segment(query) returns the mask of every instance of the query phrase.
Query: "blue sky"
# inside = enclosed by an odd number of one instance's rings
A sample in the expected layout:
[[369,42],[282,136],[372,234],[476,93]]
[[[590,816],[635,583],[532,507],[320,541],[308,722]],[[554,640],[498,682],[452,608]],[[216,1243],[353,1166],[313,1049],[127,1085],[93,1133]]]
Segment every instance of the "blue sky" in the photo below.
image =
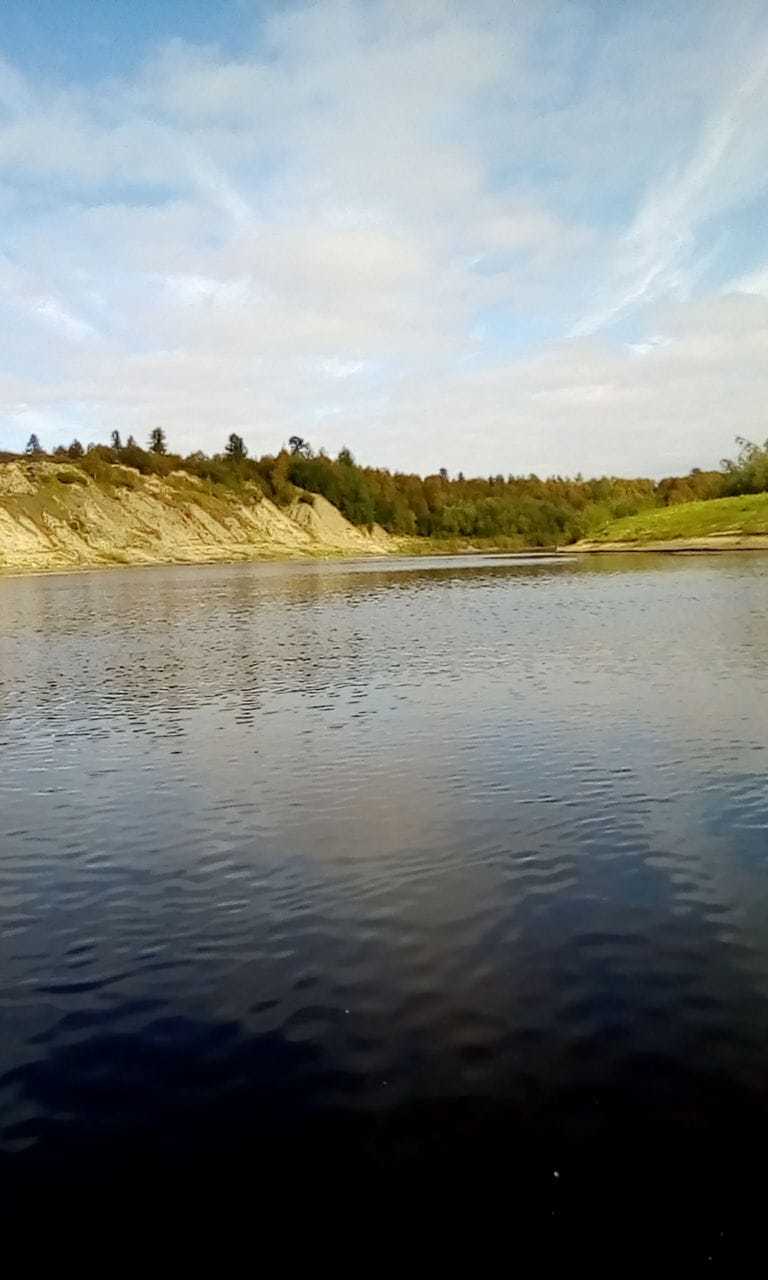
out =
[[175,448],[218,450],[233,429],[257,452],[275,449],[296,430],[334,451],[346,442],[362,460],[418,470],[663,474],[717,464],[738,434],[765,439],[768,392],[768,129],[768,14],[763,3],[519,0],[332,0],[278,5],[250,0],[112,0],[4,0],[0,40],[0,447],[19,447],[34,430],[46,443],[104,439],[114,427],[141,436],[161,422]]

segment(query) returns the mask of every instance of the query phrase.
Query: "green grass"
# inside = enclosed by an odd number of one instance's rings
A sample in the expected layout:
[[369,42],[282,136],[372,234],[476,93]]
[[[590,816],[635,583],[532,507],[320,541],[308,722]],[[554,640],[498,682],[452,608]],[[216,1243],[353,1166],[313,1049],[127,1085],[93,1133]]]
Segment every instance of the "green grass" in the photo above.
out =
[[622,518],[604,524],[591,533],[589,540],[596,542],[624,542],[628,543],[687,539],[728,533],[746,535],[768,534],[768,493],[684,503],[662,508],[646,510],[636,515]]

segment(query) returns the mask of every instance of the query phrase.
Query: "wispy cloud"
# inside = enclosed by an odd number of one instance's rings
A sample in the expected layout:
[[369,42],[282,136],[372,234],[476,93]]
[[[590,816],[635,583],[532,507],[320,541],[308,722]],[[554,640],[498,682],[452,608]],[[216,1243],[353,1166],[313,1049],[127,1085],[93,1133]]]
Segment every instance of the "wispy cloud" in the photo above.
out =
[[[632,223],[619,240],[610,266],[608,283],[593,308],[572,327],[574,337],[597,332],[630,311],[664,296],[685,296],[696,275],[699,257],[706,252],[696,233],[701,224],[743,197],[744,192],[727,181],[728,162],[732,160],[748,172],[754,163],[754,137],[768,102],[768,40],[763,39],[748,65],[739,70],[723,101],[704,122],[696,148],[678,174],[672,174],[657,185],[652,185]],[[755,167],[750,174],[750,185],[757,190],[768,188],[768,172]]]
[[717,460],[759,414],[765,322],[759,297],[726,305],[718,294],[767,292],[761,239],[738,220],[763,199],[768,163],[768,21],[761,6],[746,0],[733,19],[722,5],[617,6],[610,24],[599,21],[590,2],[512,6],[499,0],[411,5],[402,0],[323,0],[266,14],[236,57],[184,35],[147,50],[121,78],[28,76],[9,50],[0,65],[0,197],[5,255],[0,261],[0,444],[22,443],[21,403],[49,439],[70,426],[88,440],[115,426],[142,434],[148,423],[163,420],[178,448],[216,448],[233,428],[262,450],[313,424],[331,449],[348,441],[360,456],[420,468],[660,470]]

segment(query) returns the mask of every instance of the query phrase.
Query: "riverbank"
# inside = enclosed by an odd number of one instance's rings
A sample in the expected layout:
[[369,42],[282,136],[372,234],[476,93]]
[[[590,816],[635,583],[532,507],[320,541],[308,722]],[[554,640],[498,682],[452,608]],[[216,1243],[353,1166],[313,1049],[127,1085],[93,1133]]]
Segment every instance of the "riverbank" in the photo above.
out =
[[696,552],[765,550],[768,546],[768,493],[757,493],[649,508],[632,515],[613,520],[592,532],[591,536],[569,546],[569,551],[584,552]]
[[349,523],[336,508],[319,495],[301,493],[287,507],[279,508],[251,484],[236,490],[179,471],[162,478],[117,465],[100,467],[95,477],[74,464],[45,461],[11,461],[0,466],[0,574],[6,575],[159,564],[199,564],[282,559],[308,559],[389,554],[398,546],[383,529],[361,530]]
[[624,542],[594,542],[584,541],[559,548],[560,552],[571,554],[701,554],[768,551],[768,535],[746,537],[735,535],[715,535],[705,538],[677,539],[634,543]]
[[0,577],[77,572],[129,566],[222,564],[243,562],[312,561],[344,558],[497,554],[551,555],[555,548],[525,548],[519,538],[437,538],[391,535],[380,527],[358,528],[322,495],[294,490],[294,499],[280,507],[264,495],[256,483],[241,482],[234,488],[178,470],[165,476],[145,475],[130,467],[96,461],[94,465],[46,459],[13,459],[0,463]]
[[361,528],[352,524],[325,497],[293,488],[291,501],[281,507],[265,496],[257,484],[240,480],[235,487],[178,470],[163,476],[142,474],[131,467],[88,458],[83,463],[19,458],[0,464],[0,576],[92,570],[123,566],[184,565],[398,556],[485,555],[539,556],[553,554],[702,553],[768,550],[768,493],[655,508],[606,524],[587,539],[557,547],[526,547],[519,537],[501,536],[490,538],[393,536],[380,527]]

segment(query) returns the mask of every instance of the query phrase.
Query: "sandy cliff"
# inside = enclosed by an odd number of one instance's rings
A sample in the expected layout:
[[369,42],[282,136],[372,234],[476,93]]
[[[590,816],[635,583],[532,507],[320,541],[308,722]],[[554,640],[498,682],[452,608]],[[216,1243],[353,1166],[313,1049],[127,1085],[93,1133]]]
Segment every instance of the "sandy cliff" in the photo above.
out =
[[0,574],[119,564],[193,563],[305,556],[382,554],[392,549],[392,542],[382,529],[370,533],[353,527],[327,500],[311,494],[282,511],[253,487],[237,494],[179,471],[161,480],[117,465],[106,468],[96,481],[74,464],[24,460],[0,464]]

